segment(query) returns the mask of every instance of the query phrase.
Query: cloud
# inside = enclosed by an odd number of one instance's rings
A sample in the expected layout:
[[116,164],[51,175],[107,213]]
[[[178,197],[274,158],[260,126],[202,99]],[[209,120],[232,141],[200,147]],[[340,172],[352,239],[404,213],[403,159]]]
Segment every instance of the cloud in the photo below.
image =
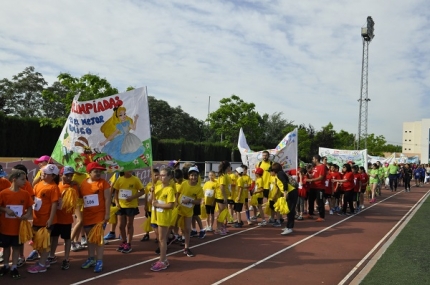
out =
[[389,143],[402,144],[402,122],[420,120],[427,116],[429,82],[430,76],[428,51],[430,47],[429,10],[427,3],[421,0],[403,1],[394,5],[387,1],[344,1],[340,2],[302,1],[93,1],[18,1],[4,2],[0,15],[0,78],[10,78],[31,64],[52,84],[59,72],[69,72],[75,77],[90,72],[105,78],[121,91],[128,86],[148,86],[149,94],[166,101],[173,107],[180,105],[184,111],[197,118],[204,120],[208,112],[216,110],[220,99],[236,94],[247,102],[254,102],[259,113],[283,112],[285,118],[299,124],[312,124],[317,130],[331,122],[335,129],[357,133],[358,123],[362,54],[361,27],[365,25],[367,16],[372,16],[375,22],[375,38],[369,45],[369,98],[368,133],[385,136]]

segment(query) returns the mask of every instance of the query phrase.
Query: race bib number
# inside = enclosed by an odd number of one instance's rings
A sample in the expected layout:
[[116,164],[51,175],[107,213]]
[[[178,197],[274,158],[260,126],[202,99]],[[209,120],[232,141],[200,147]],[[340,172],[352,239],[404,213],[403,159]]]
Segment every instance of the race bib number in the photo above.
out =
[[15,214],[17,216],[11,216],[6,213],[5,217],[8,218],[14,218],[21,217],[23,213],[23,206],[21,205],[7,205],[6,208],[8,208],[12,210]]
[[119,192],[119,199],[123,199],[123,200],[127,199],[127,198],[132,196],[132,190],[124,189],[120,189]]
[[272,191],[274,187],[274,185],[272,184],[270,184],[270,191]]
[[96,194],[90,194],[92,195],[88,195],[84,196],[84,208],[99,206],[99,202],[98,195]]
[[191,203],[187,203],[183,202],[186,201],[184,200],[189,201],[190,199],[193,200],[192,198],[186,196],[182,196],[181,201],[181,205],[182,205],[188,208],[192,208],[194,205],[190,202]]
[[40,198],[36,197],[35,198],[33,206],[33,210],[35,211],[39,211],[41,209],[42,205],[42,200]]
[[325,187],[328,187],[329,185],[329,180],[325,180]]
[[354,185],[357,185],[357,179],[355,177],[354,181]]
[[228,187],[228,191],[231,193],[232,190],[231,189],[232,185],[231,187],[231,183]]
[[205,195],[206,197],[210,197],[210,198],[214,196],[214,190],[212,189],[206,189],[205,191]]

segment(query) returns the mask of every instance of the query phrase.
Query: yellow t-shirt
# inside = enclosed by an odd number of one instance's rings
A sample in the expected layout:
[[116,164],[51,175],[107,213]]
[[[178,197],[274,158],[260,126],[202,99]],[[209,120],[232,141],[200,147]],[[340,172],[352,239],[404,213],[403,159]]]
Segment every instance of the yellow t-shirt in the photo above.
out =
[[85,173],[79,173],[75,172],[72,178],[72,181],[74,181],[80,186],[84,180],[90,177],[89,174]]
[[[159,226],[170,227],[171,223],[172,215],[172,209],[152,208],[151,223],[156,224]],[[154,192],[154,197],[159,203],[163,204],[174,203],[175,201],[175,193],[174,189],[170,186],[164,187],[161,183],[161,187],[157,185]]]
[[283,185],[276,176],[270,176],[270,184],[268,200],[275,201],[278,199],[280,192],[281,189],[283,192]]
[[236,183],[237,178],[236,174],[233,173],[228,175],[230,179],[230,192],[228,198],[230,200],[235,200],[237,196],[237,192]]
[[127,197],[129,197],[137,194],[139,190],[143,189],[144,187],[140,179],[135,176],[128,177],[122,176],[117,179],[113,187],[118,194],[119,206],[122,208],[138,208],[138,197],[129,202],[126,201]]
[[[247,187],[245,188],[244,186],[245,182],[243,178],[243,176],[239,176],[236,181],[236,185],[237,191],[235,200],[234,201],[238,203],[244,203],[246,198],[248,197],[247,193],[248,191]],[[239,194],[240,192],[240,197],[237,197]],[[238,200],[236,199],[238,198]]]
[[195,186],[190,185],[188,181],[185,181],[181,186],[181,190],[180,194],[178,198],[178,214],[185,217],[192,217],[193,215],[193,209],[195,204],[189,203],[184,203],[181,201],[190,199],[197,200],[201,200],[204,196],[203,190],[201,186],[199,184],[193,185]]
[[266,162],[265,161],[261,161],[261,163],[259,163],[259,166],[257,165],[259,167],[263,169],[264,170],[263,177],[263,189],[269,189],[270,185],[270,176],[271,176],[268,170],[271,166],[271,165],[270,161]]
[[[152,182],[150,182],[146,185],[145,190],[146,204],[146,208],[148,212],[151,212],[152,208],[152,206],[150,202],[149,202],[151,194]],[[162,184],[160,180],[159,179],[156,183],[156,187],[160,186]]]
[[[264,189],[263,184],[263,179],[264,178],[260,177],[258,178],[257,179],[255,185],[255,190],[253,191],[257,191],[263,189]],[[263,192],[260,192],[255,194],[257,197],[258,198],[263,198],[264,196],[263,197]]]
[[214,181],[208,181],[204,184],[203,188],[204,194],[205,199],[204,200],[205,205],[213,206],[215,201],[215,194],[216,190],[218,187],[218,182]]
[[225,191],[228,197],[230,189],[230,178],[228,174],[224,174],[220,176],[219,175],[218,180],[217,189],[215,193],[215,199],[225,200],[224,199],[223,193],[221,189],[221,185],[225,185],[224,186]]

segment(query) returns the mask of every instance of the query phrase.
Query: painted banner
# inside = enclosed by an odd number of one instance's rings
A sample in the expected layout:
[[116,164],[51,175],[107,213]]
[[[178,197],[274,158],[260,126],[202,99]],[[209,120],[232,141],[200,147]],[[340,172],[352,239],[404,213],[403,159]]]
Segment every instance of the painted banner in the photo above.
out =
[[[291,132],[286,135],[276,147],[275,149],[270,149],[266,150],[270,155],[269,160],[280,163],[282,166],[284,171],[286,171],[297,168],[297,157],[298,143],[297,128]],[[241,154],[241,157],[243,164],[248,165],[249,169],[250,169],[252,178],[253,178],[252,172],[262,159],[262,151],[255,152],[250,149],[248,145],[244,133],[241,127],[239,134],[238,143],[238,148]]]
[[88,163],[96,161],[105,166],[108,172],[124,171],[144,168],[152,165],[152,153],[150,129],[149,112],[146,88],[139,88],[127,92],[89,101],[78,101],[78,95],[73,101],[71,111],[54,149],[52,155],[53,159],[62,165],[73,166],[77,172],[85,172],[85,167]]
[[360,166],[364,166],[367,172],[367,149],[363,150],[342,150],[334,149],[319,147],[319,154],[322,158],[323,156],[327,157],[327,162],[330,163],[337,164],[341,169],[343,164],[345,164],[349,161],[353,161],[356,165]]

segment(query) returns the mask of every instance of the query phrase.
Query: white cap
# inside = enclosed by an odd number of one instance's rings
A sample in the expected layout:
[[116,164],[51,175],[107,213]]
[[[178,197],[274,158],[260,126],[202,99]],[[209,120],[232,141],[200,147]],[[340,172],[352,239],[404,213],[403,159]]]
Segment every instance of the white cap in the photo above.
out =
[[235,169],[236,171],[237,172],[240,174],[244,172],[244,169],[242,167],[238,167]]
[[57,175],[59,174],[59,170],[57,166],[54,164],[48,164],[42,168],[43,173],[46,174],[53,174]]
[[189,168],[188,172],[190,172],[194,171],[198,173],[199,173],[199,170],[197,166],[193,166]]

